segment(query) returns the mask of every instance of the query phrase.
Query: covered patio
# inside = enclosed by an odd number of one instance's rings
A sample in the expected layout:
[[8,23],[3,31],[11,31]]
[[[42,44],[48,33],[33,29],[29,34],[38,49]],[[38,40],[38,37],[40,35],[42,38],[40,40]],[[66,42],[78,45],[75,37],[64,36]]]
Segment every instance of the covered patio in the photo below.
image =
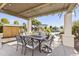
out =
[[[19,17],[23,18],[28,20],[27,26],[28,24],[27,31],[30,35],[32,32],[32,22],[31,22],[33,18],[41,16],[49,15],[50,14],[54,14],[58,13],[65,12],[64,17],[63,21],[64,19],[64,34],[62,34],[62,39],[63,45],[59,43],[57,43],[57,47],[56,45],[54,49],[52,46],[53,50],[53,54],[52,52],[51,55],[66,55],[67,54],[68,55],[72,55],[76,54],[74,50],[75,50],[74,47],[74,36],[72,34],[72,13],[75,8],[77,4],[75,3],[18,3],[20,4],[16,3],[0,3],[0,12],[5,13]],[[8,48],[7,44],[2,48],[3,49],[1,50],[0,48],[0,53],[2,51],[3,50],[7,51],[5,48],[6,45],[7,50],[8,49],[10,49],[14,51],[13,49],[15,48],[14,45],[11,49],[10,45]],[[36,52],[35,51],[36,55],[41,55],[41,53]],[[64,52],[68,52],[65,54],[64,53]],[[15,53],[11,55],[17,54]],[[26,53],[26,55],[30,55],[28,54]],[[65,51],[63,49],[64,47]],[[2,54],[5,55],[7,54]],[[42,54],[45,55],[47,54]],[[49,21],[51,21],[50,19]]]

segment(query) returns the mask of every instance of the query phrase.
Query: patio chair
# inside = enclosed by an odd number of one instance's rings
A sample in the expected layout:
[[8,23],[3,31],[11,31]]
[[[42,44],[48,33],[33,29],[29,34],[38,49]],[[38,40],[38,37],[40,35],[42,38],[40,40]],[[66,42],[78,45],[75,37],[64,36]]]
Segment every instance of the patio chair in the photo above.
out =
[[41,50],[45,53],[52,53],[52,49],[51,46],[54,40],[54,35],[50,35],[48,39],[42,43],[42,47]]
[[26,35],[23,40],[24,40],[24,43],[25,47],[24,45],[25,50],[24,51],[24,55],[26,55],[26,48],[30,48],[32,51],[32,57],[34,54],[34,49],[39,45],[37,40],[35,40]]
[[24,41],[23,38],[19,35],[17,35],[16,38],[17,43],[17,47],[16,51],[17,51],[20,44],[22,48],[21,53],[23,53],[23,48],[25,44],[24,45]]

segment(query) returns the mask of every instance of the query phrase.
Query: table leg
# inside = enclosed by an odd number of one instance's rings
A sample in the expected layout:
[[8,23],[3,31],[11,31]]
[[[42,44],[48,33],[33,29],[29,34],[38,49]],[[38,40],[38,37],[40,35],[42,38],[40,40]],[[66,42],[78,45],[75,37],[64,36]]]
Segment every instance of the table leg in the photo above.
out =
[[32,52],[32,56],[34,56],[34,43],[33,45],[34,40],[32,38],[32,45],[33,47]]
[[39,41],[39,50],[41,53],[41,41]]

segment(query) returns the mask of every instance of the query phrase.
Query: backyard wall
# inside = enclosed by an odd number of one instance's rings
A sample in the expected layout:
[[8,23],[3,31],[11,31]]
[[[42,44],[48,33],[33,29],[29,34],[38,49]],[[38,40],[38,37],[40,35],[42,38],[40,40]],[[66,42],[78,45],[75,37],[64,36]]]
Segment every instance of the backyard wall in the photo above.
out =
[[3,26],[3,38],[10,37],[14,37],[19,34],[19,33],[21,26]]

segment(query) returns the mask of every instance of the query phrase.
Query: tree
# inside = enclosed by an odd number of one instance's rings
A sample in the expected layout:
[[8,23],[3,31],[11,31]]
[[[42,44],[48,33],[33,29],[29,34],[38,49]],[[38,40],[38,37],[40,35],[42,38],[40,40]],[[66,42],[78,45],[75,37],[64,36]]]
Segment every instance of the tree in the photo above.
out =
[[53,29],[54,32],[57,32],[58,31],[58,27],[54,26]]
[[0,21],[0,33],[4,32],[3,31],[3,25]]
[[64,30],[63,26],[60,26],[60,34],[64,34]]
[[74,34],[74,36],[77,32],[78,29],[79,31],[79,20],[73,22],[72,30],[72,34]]
[[0,27],[3,26],[3,25],[0,21]]
[[60,26],[60,29],[63,29],[63,26]]
[[32,18],[32,25],[34,25],[34,29],[33,27],[32,30],[37,31],[39,27],[37,26],[41,25],[41,22],[36,18]]
[[10,23],[7,18],[2,18],[1,21],[1,23],[5,24],[9,24]]
[[50,31],[53,32],[53,28],[54,27],[50,26]]
[[23,27],[24,31],[27,31],[27,28],[25,23],[23,23]]
[[19,21],[15,20],[17,21],[14,21],[14,24],[19,25]]
[[47,25],[44,29],[47,34],[51,34],[49,33],[52,32],[50,27],[47,27]]
[[39,26],[37,25],[41,25],[41,23],[37,18],[33,18],[32,23],[32,25]]

